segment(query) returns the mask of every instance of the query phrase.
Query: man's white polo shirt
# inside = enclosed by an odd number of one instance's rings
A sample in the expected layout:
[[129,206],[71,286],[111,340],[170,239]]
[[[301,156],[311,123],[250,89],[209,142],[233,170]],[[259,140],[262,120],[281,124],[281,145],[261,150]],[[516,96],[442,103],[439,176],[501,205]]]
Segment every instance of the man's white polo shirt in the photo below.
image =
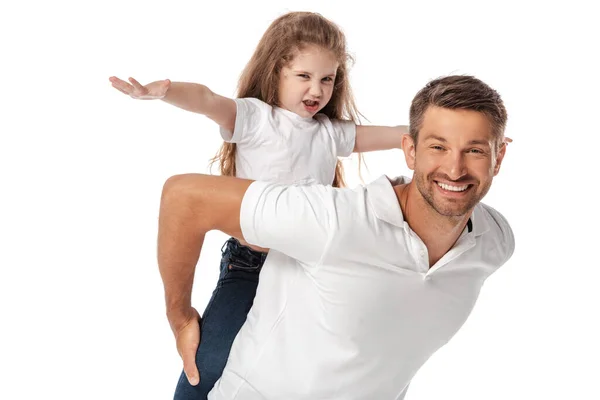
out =
[[[391,182],[384,176],[370,184],[353,190],[334,189],[329,186],[286,186],[274,183],[253,182],[242,201],[241,225],[244,238],[250,243],[271,249],[261,273],[257,294],[247,320],[235,340],[224,373],[209,396],[210,400],[282,400],[305,399],[376,400],[402,399],[413,376],[428,358],[454,335],[470,314],[485,279],[510,258],[514,248],[514,239],[510,226],[501,214],[483,203],[476,206],[469,224],[453,248],[432,268],[428,268],[428,255],[425,245],[404,220]],[[405,177],[395,183],[409,182]]]

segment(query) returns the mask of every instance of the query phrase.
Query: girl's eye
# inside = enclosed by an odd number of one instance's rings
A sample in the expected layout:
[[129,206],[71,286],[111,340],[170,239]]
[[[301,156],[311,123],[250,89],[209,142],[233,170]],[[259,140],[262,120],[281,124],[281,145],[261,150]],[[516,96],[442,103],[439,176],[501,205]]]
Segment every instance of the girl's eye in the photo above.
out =
[[302,78],[308,78],[310,77],[306,74],[299,74],[298,76]]
[[326,77],[322,79],[324,82],[331,82],[334,80],[330,77]]

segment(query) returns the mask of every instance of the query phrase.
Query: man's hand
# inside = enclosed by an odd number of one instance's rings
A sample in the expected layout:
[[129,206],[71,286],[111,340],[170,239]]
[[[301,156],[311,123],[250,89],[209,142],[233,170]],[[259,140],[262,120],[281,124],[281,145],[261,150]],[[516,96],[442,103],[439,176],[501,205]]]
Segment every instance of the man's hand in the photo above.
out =
[[197,369],[195,360],[200,341],[201,334],[200,329],[200,317],[197,311],[191,307],[190,315],[177,325],[171,322],[171,326],[175,335],[177,349],[179,354],[183,361],[183,368],[189,382],[192,386],[196,386],[199,382],[200,378],[198,369]]
[[166,80],[156,81],[143,86],[138,81],[133,78],[129,78],[130,83],[113,76],[108,79],[112,84],[113,87],[125,94],[126,94],[135,99],[150,100],[157,99],[161,99],[165,97],[167,92],[169,89],[171,84],[170,80]]

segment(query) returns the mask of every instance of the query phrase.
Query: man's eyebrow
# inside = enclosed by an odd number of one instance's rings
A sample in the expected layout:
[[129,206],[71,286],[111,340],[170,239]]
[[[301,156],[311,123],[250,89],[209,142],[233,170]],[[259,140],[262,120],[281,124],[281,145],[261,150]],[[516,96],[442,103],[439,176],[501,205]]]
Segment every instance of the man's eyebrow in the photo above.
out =
[[[447,143],[447,141],[445,138],[432,134],[430,135],[425,137],[423,141],[430,140],[435,140],[443,143]],[[489,141],[485,140],[472,140],[467,144],[472,145],[485,145],[489,146]]]
[[469,144],[480,145],[488,145],[489,147],[489,141],[485,140],[473,140],[469,142]]
[[438,136],[434,134],[432,134],[425,137],[424,140],[435,140],[446,143],[447,141],[445,138]]

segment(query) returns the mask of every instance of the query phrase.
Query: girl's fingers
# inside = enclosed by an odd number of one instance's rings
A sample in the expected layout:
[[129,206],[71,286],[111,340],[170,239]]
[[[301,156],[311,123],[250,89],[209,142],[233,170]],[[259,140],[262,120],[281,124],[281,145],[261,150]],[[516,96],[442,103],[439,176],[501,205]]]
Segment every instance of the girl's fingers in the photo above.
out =
[[113,88],[114,87],[121,92],[127,95],[128,95],[130,94],[126,91],[118,87],[113,84]]
[[139,90],[144,91],[145,89],[138,81],[131,77],[130,76],[129,80],[135,89]]

